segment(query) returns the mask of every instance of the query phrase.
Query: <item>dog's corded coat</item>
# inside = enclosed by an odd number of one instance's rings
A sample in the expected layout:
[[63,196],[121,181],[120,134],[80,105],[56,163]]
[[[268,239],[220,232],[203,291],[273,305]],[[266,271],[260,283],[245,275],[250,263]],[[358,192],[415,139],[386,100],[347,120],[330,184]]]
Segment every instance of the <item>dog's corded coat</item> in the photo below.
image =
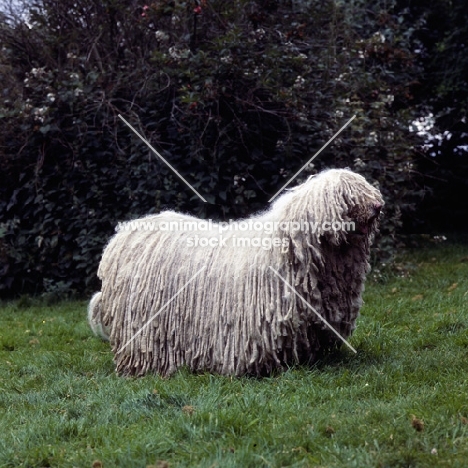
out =
[[[170,211],[136,220],[119,231],[105,248],[98,272],[103,289],[91,299],[88,314],[89,322],[95,332],[110,340],[118,373],[128,375],[142,375],[151,371],[167,376],[184,365],[195,371],[208,371],[228,375],[266,375],[274,369],[297,363],[312,363],[320,352],[340,342],[337,336],[307,305],[305,301],[345,339],[351,335],[361,306],[364,281],[369,268],[369,252],[383,202],[380,192],[361,176],[348,170],[330,170],[321,173],[279,197],[268,211],[247,220],[273,229],[240,230],[240,221],[221,233],[218,225],[211,225],[211,229],[167,230],[169,223],[199,225],[200,219]],[[294,294],[286,283],[292,286],[303,299]],[[352,226],[354,222],[354,230],[336,228]]]

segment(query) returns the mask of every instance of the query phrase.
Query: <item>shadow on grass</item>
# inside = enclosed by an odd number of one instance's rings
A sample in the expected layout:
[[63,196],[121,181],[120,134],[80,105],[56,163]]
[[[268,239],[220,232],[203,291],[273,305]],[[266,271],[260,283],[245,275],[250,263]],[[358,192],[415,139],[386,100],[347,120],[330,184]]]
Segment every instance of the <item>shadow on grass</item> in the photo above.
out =
[[383,364],[388,358],[382,348],[377,346],[370,348],[362,344],[356,348],[357,353],[353,353],[343,347],[324,354],[314,363],[309,368],[320,371],[324,371],[333,368],[346,368],[350,370],[353,370],[365,368]]

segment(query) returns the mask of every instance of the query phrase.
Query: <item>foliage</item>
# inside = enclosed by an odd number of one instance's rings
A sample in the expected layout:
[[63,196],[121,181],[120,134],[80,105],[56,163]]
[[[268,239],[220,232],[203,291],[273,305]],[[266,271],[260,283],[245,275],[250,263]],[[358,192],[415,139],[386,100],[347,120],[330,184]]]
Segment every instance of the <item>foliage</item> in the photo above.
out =
[[[351,167],[380,185],[387,202],[381,249],[390,253],[404,213],[411,212],[422,193],[412,180],[414,137],[407,128],[417,114],[412,105],[412,88],[420,69],[414,58],[413,30],[395,2],[333,1],[217,1],[184,2],[165,0],[150,3],[88,0],[70,1],[45,0],[25,3],[27,12],[20,15],[9,12],[0,30],[2,44],[0,68],[6,100],[0,106],[0,164],[5,180],[0,187],[0,262],[1,288],[8,293],[47,291],[59,287],[80,292],[97,287],[95,273],[101,250],[118,221],[170,208],[217,219],[241,217],[264,208],[272,195],[355,113],[356,119],[333,143],[330,148],[305,169],[296,182],[324,167]],[[210,203],[204,204],[118,117],[119,113],[135,126]]]
[[109,344],[95,338],[85,323],[85,303],[62,303],[53,307],[20,301],[0,307],[0,371],[3,379],[0,401],[0,467],[81,467],[100,466],[125,467],[165,466],[178,467],[254,467],[309,466],[374,468],[378,466],[399,467],[464,467],[468,456],[468,407],[466,395],[468,368],[468,316],[465,297],[468,286],[468,266],[465,247],[447,246],[416,251],[414,255],[398,259],[408,274],[391,276],[381,283],[370,283],[365,293],[365,304],[351,343],[359,352],[355,355],[346,349],[311,368],[295,368],[269,378],[229,378],[206,374],[196,375],[181,371],[168,380],[152,376],[136,379],[115,376]]
[[425,144],[420,147],[417,168],[422,175],[423,183],[431,190],[420,210],[419,224],[425,222],[424,229],[428,226],[443,232],[449,229],[466,229],[468,225],[468,208],[465,201],[468,196],[468,58],[466,51],[468,44],[468,28],[466,20],[468,13],[468,4],[462,0],[426,2],[416,1],[407,3],[411,21],[421,25],[415,33],[418,60],[425,72],[420,78],[420,85],[415,95],[415,101],[421,105],[420,128],[425,126]]

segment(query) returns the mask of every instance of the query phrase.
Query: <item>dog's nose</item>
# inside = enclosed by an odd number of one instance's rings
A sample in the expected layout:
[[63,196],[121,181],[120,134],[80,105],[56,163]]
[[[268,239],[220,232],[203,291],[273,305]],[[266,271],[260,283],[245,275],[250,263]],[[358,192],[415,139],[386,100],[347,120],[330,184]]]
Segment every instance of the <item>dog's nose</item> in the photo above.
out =
[[383,204],[379,203],[375,203],[374,205],[374,209],[377,214],[379,214],[383,206]]

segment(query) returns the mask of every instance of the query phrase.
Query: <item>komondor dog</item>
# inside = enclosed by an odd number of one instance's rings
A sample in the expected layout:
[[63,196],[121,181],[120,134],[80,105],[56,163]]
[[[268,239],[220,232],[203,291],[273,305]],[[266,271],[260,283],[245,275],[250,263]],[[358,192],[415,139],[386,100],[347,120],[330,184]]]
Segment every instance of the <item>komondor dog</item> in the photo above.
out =
[[216,223],[169,211],[121,224],[104,251],[98,272],[103,287],[91,300],[88,311],[89,322],[94,332],[110,340],[118,373],[129,375],[142,375],[151,371],[167,377],[183,365],[194,371],[207,371],[228,375],[261,375],[298,363],[313,363],[321,353],[346,340],[352,333],[361,306],[365,277],[370,268],[368,260],[371,242],[376,231],[383,200],[380,192],[361,176],[348,170],[328,170],[317,175],[279,197],[266,212],[237,222]]

